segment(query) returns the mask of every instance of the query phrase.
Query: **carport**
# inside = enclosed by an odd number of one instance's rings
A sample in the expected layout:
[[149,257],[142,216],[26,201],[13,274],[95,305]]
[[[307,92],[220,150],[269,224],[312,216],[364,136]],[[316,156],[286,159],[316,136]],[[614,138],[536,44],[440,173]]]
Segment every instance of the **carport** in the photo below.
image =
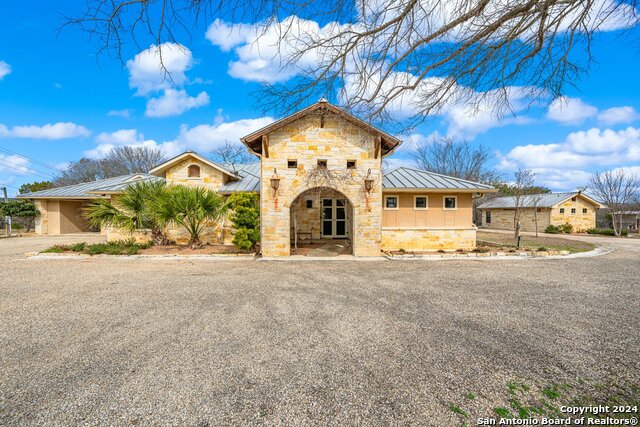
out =
[[40,211],[40,215],[36,221],[36,233],[41,234],[56,235],[94,231],[87,224],[82,215],[82,210],[88,200],[49,199],[47,200],[35,200],[36,205]]

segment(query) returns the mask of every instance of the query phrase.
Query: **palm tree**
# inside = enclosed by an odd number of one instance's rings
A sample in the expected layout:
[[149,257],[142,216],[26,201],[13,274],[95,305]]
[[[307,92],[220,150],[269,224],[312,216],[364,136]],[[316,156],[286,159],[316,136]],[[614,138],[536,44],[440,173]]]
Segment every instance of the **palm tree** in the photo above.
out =
[[204,187],[192,187],[176,185],[167,188],[166,197],[159,197],[154,200],[154,212],[160,224],[167,225],[176,224],[184,227],[188,232],[190,237],[189,244],[194,249],[203,246],[200,237],[205,226],[209,223],[216,223],[228,212],[228,202],[218,193]]
[[137,231],[147,229],[151,230],[153,244],[166,244],[167,241],[163,225],[159,222],[153,209],[155,205],[154,201],[166,197],[167,189],[164,181],[145,181],[136,183],[127,187],[113,202],[105,199],[99,199],[84,208],[84,216],[90,226],[98,227],[111,226],[119,229],[127,233],[132,234]]

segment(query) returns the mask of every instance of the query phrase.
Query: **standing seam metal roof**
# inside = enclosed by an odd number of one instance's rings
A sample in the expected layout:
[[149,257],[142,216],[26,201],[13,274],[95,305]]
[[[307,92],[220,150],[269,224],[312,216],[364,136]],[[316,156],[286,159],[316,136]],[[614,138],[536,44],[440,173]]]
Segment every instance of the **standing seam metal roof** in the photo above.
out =
[[[520,206],[525,207],[532,207],[549,208],[570,198],[582,194],[578,192],[568,192],[564,193],[553,193],[521,196]],[[507,196],[509,197],[497,197],[489,200],[479,205],[478,208],[483,209],[495,208],[510,209],[515,209],[515,197]],[[590,197],[583,194],[582,195],[586,197]],[[536,195],[538,198],[536,201]]]
[[469,190],[494,190],[492,186],[485,184],[470,181],[454,177],[442,175],[432,172],[405,167],[400,167],[383,175],[383,189],[390,189],[449,189],[454,190],[458,189]]
[[101,190],[106,191],[119,191],[117,190],[109,190],[114,187],[119,187],[123,188],[132,183],[150,179],[158,179],[158,177],[144,173],[134,173],[100,180],[43,190],[19,195],[20,198],[45,198],[49,197],[54,198],[93,198],[97,195],[89,192]]

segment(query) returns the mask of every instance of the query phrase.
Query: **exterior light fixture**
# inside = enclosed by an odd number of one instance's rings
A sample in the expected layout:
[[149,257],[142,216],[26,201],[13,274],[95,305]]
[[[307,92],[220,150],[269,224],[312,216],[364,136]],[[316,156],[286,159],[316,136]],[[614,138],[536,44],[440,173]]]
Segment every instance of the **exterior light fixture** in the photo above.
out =
[[274,169],[274,174],[270,179],[271,186],[274,191],[277,191],[279,187],[280,182],[280,178],[277,174],[277,172],[275,168]]
[[367,176],[366,176],[364,181],[365,185],[365,190],[369,193],[372,191],[374,183],[374,179],[371,176],[371,169],[368,169],[368,171]]

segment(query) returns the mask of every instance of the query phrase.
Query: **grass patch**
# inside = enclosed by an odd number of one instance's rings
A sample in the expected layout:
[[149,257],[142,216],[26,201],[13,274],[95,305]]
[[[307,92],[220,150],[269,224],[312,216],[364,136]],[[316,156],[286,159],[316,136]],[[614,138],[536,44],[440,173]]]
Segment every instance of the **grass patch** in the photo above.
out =
[[104,243],[92,244],[89,245],[85,242],[76,243],[71,245],[55,245],[40,252],[43,253],[64,253],[68,252],[81,253],[91,255],[105,254],[110,255],[133,255],[137,254],[142,250],[150,247],[152,243],[137,243],[133,240],[121,240]]
[[458,406],[454,404],[450,404],[449,407],[449,408],[452,412],[462,416],[464,417],[468,417],[469,415],[468,413]]
[[476,399],[476,395],[474,393],[470,392],[466,394],[465,397],[470,400],[474,400]]

